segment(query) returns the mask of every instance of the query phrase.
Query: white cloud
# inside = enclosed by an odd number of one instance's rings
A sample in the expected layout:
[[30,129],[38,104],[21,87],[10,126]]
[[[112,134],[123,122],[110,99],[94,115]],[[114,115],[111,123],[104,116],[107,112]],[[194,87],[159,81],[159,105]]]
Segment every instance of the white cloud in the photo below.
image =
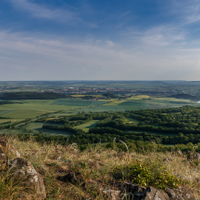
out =
[[178,45],[176,48],[165,48],[165,46],[151,46],[148,48],[144,44],[137,45],[133,48],[129,48],[115,43],[112,41],[96,41],[74,42],[57,38],[56,40],[39,37],[26,37],[21,34],[14,34],[7,32],[0,32],[0,71],[1,69],[0,78],[2,80],[98,80],[105,80],[109,79],[118,80],[166,80],[177,79],[198,80],[197,74],[200,70],[199,61],[200,49],[190,50],[192,49],[180,49]]
[[172,5],[170,12],[174,15],[179,17],[178,18],[180,22],[180,26],[183,26],[197,22],[199,22],[200,20],[200,0],[193,0],[187,1],[177,0],[175,1],[173,0],[171,1]]
[[33,3],[28,0],[10,0],[14,7],[19,10],[24,11],[36,18],[40,18],[53,20],[57,20],[61,22],[78,21],[83,21],[78,17],[77,13],[73,12],[69,10],[57,9],[53,9],[49,8],[45,5],[41,5]]
[[168,5],[167,10],[162,11],[166,13],[162,15],[171,20],[163,22],[158,18],[157,24],[147,28],[141,31],[136,27],[130,27],[122,32],[122,36],[131,42],[130,43],[135,45],[135,43],[141,45],[142,44],[147,46],[178,46],[176,45],[183,46],[192,45],[193,42],[198,43],[200,40],[194,38],[190,35],[195,34],[194,31],[198,26],[192,28],[188,25],[196,24],[200,22],[200,0],[183,1],[181,0],[172,0],[167,3]]
[[129,40],[129,45],[134,45],[150,47],[151,46],[166,46],[164,47],[170,46],[185,45],[187,42],[186,37],[187,39],[187,31],[186,31],[183,29],[178,28],[174,25],[173,24],[169,25],[162,25],[153,27],[148,29],[144,31],[135,31],[134,29],[132,30],[125,31],[122,35],[125,39]]
[[167,45],[182,44],[185,40],[185,32],[183,31],[178,30],[176,27],[168,25],[164,26],[161,26],[155,27],[146,31],[141,38],[141,39],[145,44],[156,45]]

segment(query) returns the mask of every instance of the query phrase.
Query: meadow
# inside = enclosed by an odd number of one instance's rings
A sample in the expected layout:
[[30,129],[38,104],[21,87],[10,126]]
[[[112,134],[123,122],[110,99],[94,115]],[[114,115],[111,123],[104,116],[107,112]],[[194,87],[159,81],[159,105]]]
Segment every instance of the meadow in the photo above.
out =
[[37,133],[42,131],[43,133],[51,135],[59,135],[68,136],[73,135],[70,132],[66,131],[53,130],[47,129],[42,128],[45,123],[31,122],[21,127],[21,130],[31,130],[32,133]]
[[80,129],[81,129],[85,131],[86,132],[88,132],[90,128],[95,127],[95,125],[101,120],[92,120],[90,121],[85,123],[74,127]]

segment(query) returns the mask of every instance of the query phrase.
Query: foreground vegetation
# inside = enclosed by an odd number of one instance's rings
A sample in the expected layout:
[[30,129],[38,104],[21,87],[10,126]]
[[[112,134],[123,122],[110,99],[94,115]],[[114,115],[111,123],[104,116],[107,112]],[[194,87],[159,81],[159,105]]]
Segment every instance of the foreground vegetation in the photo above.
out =
[[[12,135],[12,137],[7,137],[10,141],[20,153],[22,157],[30,161],[38,172],[43,175],[47,194],[47,199],[99,199],[107,199],[103,194],[103,190],[108,189],[118,189],[117,184],[122,185],[128,181],[134,182],[144,186],[153,186],[165,190],[166,187],[176,187],[181,184],[191,188],[197,197],[200,198],[199,188],[200,188],[199,180],[200,172],[200,163],[194,160],[192,161],[188,161],[185,156],[179,156],[178,154],[169,152],[164,154],[156,152],[156,148],[153,152],[143,151],[143,153],[131,152],[122,152],[115,146],[111,149],[106,149],[100,144],[94,147],[91,147],[81,152],[75,144],[64,145],[59,145],[55,143],[43,144],[36,142],[33,138],[26,140],[19,140],[17,136]],[[9,181],[6,182],[3,175],[1,175],[0,180],[1,188],[7,188],[7,193],[1,193],[1,199],[21,199],[24,194],[29,199],[31,199],[30,191],[21,191],[19,182],[11,186]],[[70,172],[74,172],[77,176],[76,181],[70,181],[63,178]]]

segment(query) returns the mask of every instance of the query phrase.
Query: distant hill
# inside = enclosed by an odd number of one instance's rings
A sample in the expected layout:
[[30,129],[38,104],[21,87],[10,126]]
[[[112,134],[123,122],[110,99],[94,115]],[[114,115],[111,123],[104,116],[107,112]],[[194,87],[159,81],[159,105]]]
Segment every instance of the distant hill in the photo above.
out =
[[50,99],[65,98],[66,96],[66,95],[50,92],[39,93],[37,92],[15,92],[11,93],[5,93],[0,95],[0,99],[3,100],[18,100],[35,99]]
[[195,96],[187,94],[179,94],[175,95],[169,96],[173,98],[184,99],[196,100],[200,100],[200,97]]

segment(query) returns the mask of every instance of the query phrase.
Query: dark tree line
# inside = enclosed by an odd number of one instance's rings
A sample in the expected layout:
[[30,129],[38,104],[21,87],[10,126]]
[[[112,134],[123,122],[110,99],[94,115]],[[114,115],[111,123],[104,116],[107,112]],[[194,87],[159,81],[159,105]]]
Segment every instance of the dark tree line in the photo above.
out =
[[37,92],[11,92],[13,93],[9,92],[11,93],[5,93],[0,95],[0,99],[5,100],[17,100],[34,99],[50,99],[65,98],[66,96],[66,95],[50,92],[39,93]]
[[[105,143],[110,142],[116,137],[126,142],[135,141],[152,141],[158,144],[186,144],[191,142],[195,144],[200,143],[200,130],[199,126],[200,120],[200,107],[184,106],[186,107],[178,108],[152,110],[129,111],[123,112],[113,112],[91,113],[79,113],[75,115],[61,117],[51,120],[47,118],[42,119],[39,121],[51,123],[49,124],[45,124],[43,128],[55,130],[59,130],[66,131],[73,133],[73,136],[69,136],[69,141],[72,138],[77,141],[81,144],[96,143],[100,140]],[[82,130],[73,127],[91,120],[100,120],[95,127],[90,128],[88,134]],[[136,119],[139,121],[136,123],[130,123],[126,120],[129,118]],[[155,132],[154,134],[151,132]]]

